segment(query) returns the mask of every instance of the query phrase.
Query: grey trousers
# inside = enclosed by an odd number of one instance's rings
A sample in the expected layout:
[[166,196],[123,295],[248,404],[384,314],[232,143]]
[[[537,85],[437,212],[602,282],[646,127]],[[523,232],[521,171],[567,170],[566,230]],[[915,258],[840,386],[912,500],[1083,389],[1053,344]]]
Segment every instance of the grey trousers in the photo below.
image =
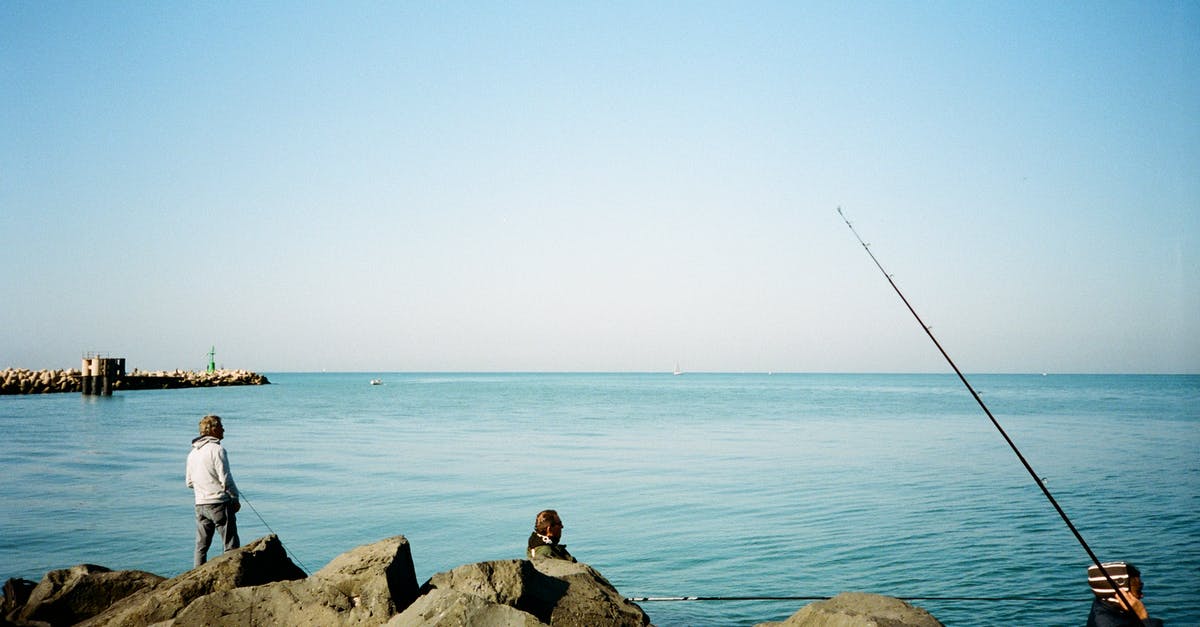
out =
[[194,560],[194,568],[207,562],[207,553],[214,536],[214,530],[219,530],[224,544],[224,552],[240,547],[240,542],[237,530],[236,516],[232,501],[223,503],[196,505],[196,538]]

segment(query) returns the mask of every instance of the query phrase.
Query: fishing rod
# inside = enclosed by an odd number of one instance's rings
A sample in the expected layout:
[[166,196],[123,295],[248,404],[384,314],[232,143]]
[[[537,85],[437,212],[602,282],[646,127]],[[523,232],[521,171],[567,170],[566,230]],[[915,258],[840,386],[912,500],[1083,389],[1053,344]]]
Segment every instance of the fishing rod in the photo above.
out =
[[931,331],[931,327],[925,324],[894,281],[893,276],[886,271],[871,250],[869,245],[856,231],[839,206],[837,212],[916,320],[998,431],[1003,437],[1029,474],[1080,544],[1114,590],[1115,595],[1126,609],[1133,613],[1132,604],[1126,598],[1093,551],[1017,446],[993,415],[982,399]]
[[275,535],[286,552],[299,566],[307,575],[311,575],[310,571],[303,563],[283,542],[278,535],[265,520],[262,516],[245,495],[244,491],[239,490],[239,501],[246,503],[272,535]]

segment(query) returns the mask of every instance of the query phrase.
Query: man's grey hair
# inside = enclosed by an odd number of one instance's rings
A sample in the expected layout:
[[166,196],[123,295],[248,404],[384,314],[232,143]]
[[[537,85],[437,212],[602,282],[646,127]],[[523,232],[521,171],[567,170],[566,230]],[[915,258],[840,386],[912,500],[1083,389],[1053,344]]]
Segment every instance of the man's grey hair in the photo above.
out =
[[215,436],[217,427],[222,425],[220,417],[215,415],[206,415],[200,420],[199,425],[200,435],[205,436]]

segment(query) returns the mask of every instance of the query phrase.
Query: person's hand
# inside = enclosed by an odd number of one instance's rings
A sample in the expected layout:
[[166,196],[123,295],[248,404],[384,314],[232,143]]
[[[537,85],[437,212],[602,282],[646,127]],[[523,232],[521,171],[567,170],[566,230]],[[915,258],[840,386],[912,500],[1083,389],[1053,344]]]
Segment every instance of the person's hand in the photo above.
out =
[[1141,594],[1132,592],[1123,588],[1118,588],[1117,594],[1114,598],[1117,604],[1122,607],[1127,607],[1133,611],[1140,619],[1144,619],[1148,618],[1148,613],[1141,600]]

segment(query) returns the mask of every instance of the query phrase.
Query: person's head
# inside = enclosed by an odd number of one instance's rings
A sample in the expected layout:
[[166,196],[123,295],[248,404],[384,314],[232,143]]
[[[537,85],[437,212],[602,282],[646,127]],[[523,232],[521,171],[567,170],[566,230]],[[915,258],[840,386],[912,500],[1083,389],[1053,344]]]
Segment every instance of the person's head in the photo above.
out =
[[1140,571],[1136,566],[1127,562],[1107,562],[1102,564],[1104,572],[1094,565],[1088,568],[1089,583],[1095,595],[1102,599],[1109,599],[1114,598],[1115,591],[1104,576],[1105,572],[1121,588],[1130,592],[1138,598],[1142,598],[1143,584]]
[[220,416],[212,415],[206,415],[199,421],[199,431],[201,436],[210,436],[219,439],[223,438],[224,431]]
[[541,535],[545,536],[556,542],[560,540],[562,535],[563,525],[558,513],[555,510],[550,509],[539,512],[536,518],[534,527],[536,532]]

